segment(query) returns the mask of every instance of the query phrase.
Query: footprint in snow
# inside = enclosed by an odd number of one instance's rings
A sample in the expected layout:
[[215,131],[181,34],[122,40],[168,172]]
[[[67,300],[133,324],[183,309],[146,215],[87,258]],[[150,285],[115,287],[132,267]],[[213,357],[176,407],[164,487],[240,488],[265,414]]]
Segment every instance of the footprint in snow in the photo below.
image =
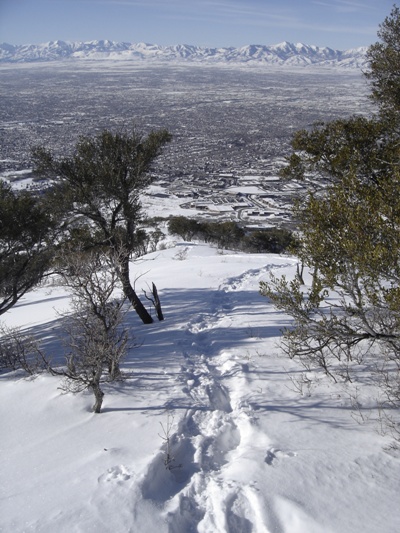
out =
[[106,483],[111,482],[119,484],[123,482],[127,481],[131,478],[132,474],[126,467],[122,465],[117,465],[119,466],[110,467],[106,473],[101,475],[98,479],[98,483]]
[[272,448],[268,450],[267,451],[264,461],[269,465],[272,465],[276,460],[288,457],[295,457],[297,454],[294,452],[284,452],[278,449]]

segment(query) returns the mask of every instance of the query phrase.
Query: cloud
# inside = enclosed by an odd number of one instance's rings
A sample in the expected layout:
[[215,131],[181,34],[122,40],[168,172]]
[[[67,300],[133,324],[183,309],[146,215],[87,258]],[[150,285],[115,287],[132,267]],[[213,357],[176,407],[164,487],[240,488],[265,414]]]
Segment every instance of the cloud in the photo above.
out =
[[151,13],[160,20],[191,23],[196,21],[200,24],[214,25],[215,23],[225,26],[229,25],[238,27],[270,30],[280,28],[300,32],[300,31],[346,35],[347,34],[370,35],[375,33],[375,28],[365,24],[361,25],[357,24],[352,25],[347,18],[341,23],[326,14],[321,18],[321,12],[319,17],[313,16],[317,5],[330,10],[339,15],[347,13],[364,13],[372,9],[371,3],[377,0],[309,0],[301,4],[294,4],[293,0],[270,1],[250,0],[172,0],[165,1],[161,0],[84,0],[89,2],[111,6],[126,6],[139,9]]
[[177,12],[182,15],[191,13],[193,14],[198,13],[229,17],[243,16],[247,17],[268,16],[273,19],[285,18],[293,9],[289,9],[279,12],[271,6],[261,5],[255,0],[251,0],[246,2],[242,0],[221,0],[217,1],[207,0],[168,0],[168,2],[160,0],[84,0],[87,2],[112,6],[127,6],[145,8],[152,10],[157,9],[163,12]]
[[338,13],[351,13],[363,11],[372,9],[372,7],[369,3],[365,2],[346,0],[322,1],[324,0],[313,0],[313,4],[334,9]]
[[239,24],[244,24],[248,26],[259,26],[260,22],[265,26],[286,24],[289,22],[294,23],[293,16],[293,8],[289,7],[278,8],[257,0],[246,1],[242,0],[170,0],[167,2],[159,0],[84,0],[92,3],[111,6],[122,6],[136,8],[156,13],[160,17],[168,19],[183,20],[194,20],[224,23]]

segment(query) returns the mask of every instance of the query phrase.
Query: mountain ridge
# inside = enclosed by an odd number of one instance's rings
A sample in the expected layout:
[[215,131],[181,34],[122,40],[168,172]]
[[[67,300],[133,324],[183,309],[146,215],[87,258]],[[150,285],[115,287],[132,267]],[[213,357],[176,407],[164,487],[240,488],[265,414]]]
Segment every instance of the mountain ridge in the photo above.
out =
[[301,66],[313,66],[336,67],[352,69],[360,69],[367,65],[366,51],[368,47],[361,47],[342,51],[300,43],[291,43],[287,41],[272,45],[265,45],[253,44],[240,47],[220,47],[212,48],[183,44],[164,46],[142,42],[136,43],[112,41],[108,40],[76,41],[65,41],[57,40],[39,44],[12,45],[7,43],[0,43],[0,63],[20,63],[43,62],[66,60],[90,60],[109,59],[123,61],[158,61],[165,62],[172,61],[201,63],[228,63]]

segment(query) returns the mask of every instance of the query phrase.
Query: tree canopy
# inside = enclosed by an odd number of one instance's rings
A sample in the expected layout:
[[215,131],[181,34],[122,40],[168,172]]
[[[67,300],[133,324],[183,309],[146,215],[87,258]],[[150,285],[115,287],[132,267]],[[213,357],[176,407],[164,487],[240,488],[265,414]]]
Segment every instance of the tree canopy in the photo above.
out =
[[155,159],[160,155],[165,144],[171,140],[171,135],[165,130],[154,131],[145,136],[137,131],[114,133],[106,130],[93,137],[81,137],[72,156],[58,158],[42,147],[33,150],[36,173],[53,178],[53,185],[48,196],[50,210],[58,212],[60,219],[64,221],[64,238],[88,249],[99,248],[107,248],[116,260],[116,268],[119,273],[125,295],[130,301],[144,323],[152,323],[152,318],[139,299],[130,280],[129,269],[130,258],[135,255],[143,238],[142,231],[137,227],[141,217],[140,193],[152,180],[151,169]]
[[27,192],[14,191],[9,184],[0,179],[0,314],[4,313],[19,301],[21,297],[39,283],[51,263],[52,253],[52,233],[55,227],[55,222],[46,210],[40,197]]
[[366,73],[367,78],[371,84],[371,97],[378,105],[382,113],[389,117],[392,111],[397,113],[400,109],[400,9],[395,5],[390,14],[379,27],[378,35],[379,41],[369,47],[367,54],[369,62],[369,69]]
[[[378,103],[378,114],[369,118],[358,116],[317,125],[309,131],[296,132],[292,144],[294,151],[282,173],[284,179],[300,179],[309,186],[307,194],[296,201],[294,213],[299,225],[298,257],[311,273],[310,283],[303,286],[303,280],[271,276],[270,280],[261,283],[261,292],[293,318],[293,326],[284,331],[283,346],[290,357],[298,357],[307,369],[321,368],[334,379],[355,380],[357,375],[353,370],[361,368],[381,388],[381,406],[398,408],[400,403],[400,140],[398,128],[400,112],[400,12],[396,5],[377,33],[381,40],[369,49],[370,68],[366,75],[372,83],[372,98]],[[397,423],[392,420],[392,428],[398,431]]]

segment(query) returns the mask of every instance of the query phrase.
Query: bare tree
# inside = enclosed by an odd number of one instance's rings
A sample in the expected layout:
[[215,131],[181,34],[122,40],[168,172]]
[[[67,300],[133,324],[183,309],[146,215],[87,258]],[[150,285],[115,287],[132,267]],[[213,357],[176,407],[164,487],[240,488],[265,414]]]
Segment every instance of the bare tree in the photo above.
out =
[[24,334],[18,329],[0,325],[0,370],[25,370],[30,376],[42,371],[48,371],[53,375],[62,376],[63,380],[60,388],[65,391],[75,393],[90,389],[95,397],[94,412],[100,413],[104,395],[102,388],[103,383],[121,379],[120,361],[126,355],[129,337],[127,328],[123,325],[124,317],[123,307],[126,297],[118,298],[117,289],[121,293],[120,281],[114,263],[117,258],[111,259],[108,254],[100,250],[91,251],[90,253],[74,252],[64,248],[64,256],[60,264],[58,282],[67,287],[72,294],[72,312],[64,317],[64,326],[66,334],[65,343],[67,348],[66,367],[59,369],[52,366],[34,338]]
[[[128,340],[127,330],[120,326],[122,315],[119,303],[110,303],[101,319],[95,315],[90,307],[83,307],[80,302],[76,301],[78,308],[77,312],[66,320],[67,344],[69,351],[67,358],[67,366],[62,372],[64,379],[61,385],[61,389],[67,392],[76,393],[88,389],[94,393],[95,401],[93,412],[100,413],[104,395],[101,385],[102,383],[112,381],[121,377],[119,362],[125,356]],[[109,323],[105,328],[103,318]]]
[[125,297],[117,298],[116,293],[120,282],[112,259],[104,252],[97,250],[89,253],[80,252],[70,253],[63,260],[64,267],[60,273],[61,282],[72,292],[73,313],[65,318],[66,343],[68,351],[66,368],[60,373],[65,377],[61,387],[65,391],[76,393],[88,389],[92,390],[95,397],[94,413],[100,412],[104,394],[101,388],[101,383],[121,379],[120,361],[126,354],[128,342],[128,330],[123,324],[124,315],[123,308]]
[[22,370],[32,376],[47,369],[48,363],[41,350],[37,341],[32,336],[25,334],[18,328],[12,328],[2,324],[0,326],[0,371],[9,371]]

